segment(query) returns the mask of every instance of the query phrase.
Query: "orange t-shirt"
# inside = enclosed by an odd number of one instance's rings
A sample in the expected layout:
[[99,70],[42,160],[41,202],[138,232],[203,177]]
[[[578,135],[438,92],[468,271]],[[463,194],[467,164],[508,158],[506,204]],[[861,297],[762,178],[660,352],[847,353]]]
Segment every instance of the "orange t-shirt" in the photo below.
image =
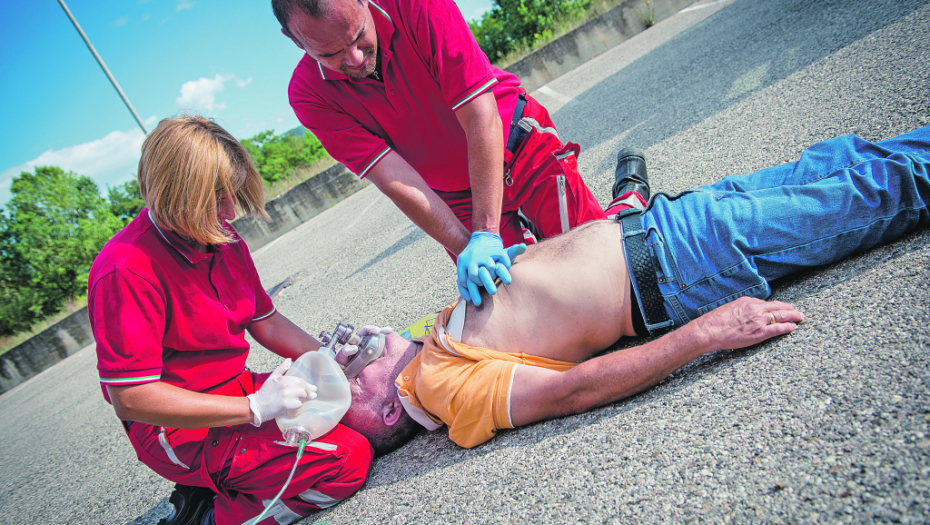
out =
[[401,398],[437,423],[445,423],[449,428],[449,437],[461,447],[471,448],[491,439],[499,428],[513,428],[510,416],[510,392],[517,363],[559,371],[570,370],[576,364],[520,353],[508,353],[471,346],[455,341],[445,330],[455,303],[443,310],[437,317],[432,332],[424,338],[422,351],[408,363],[396,380]]

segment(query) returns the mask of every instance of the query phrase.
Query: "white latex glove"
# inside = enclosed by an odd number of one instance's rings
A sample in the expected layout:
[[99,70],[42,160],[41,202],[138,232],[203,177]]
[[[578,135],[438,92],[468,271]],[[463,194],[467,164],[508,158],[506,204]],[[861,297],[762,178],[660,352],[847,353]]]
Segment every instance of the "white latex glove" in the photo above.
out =
[[299,408],[305,401],[315,399],[317,387],[308,383],[301,378],[284,375],[292,363],[292,359],[287,359],[273,371],[258,391],[247,396],[250,408],[253,414],[253,425],[257,427],[285,412]]

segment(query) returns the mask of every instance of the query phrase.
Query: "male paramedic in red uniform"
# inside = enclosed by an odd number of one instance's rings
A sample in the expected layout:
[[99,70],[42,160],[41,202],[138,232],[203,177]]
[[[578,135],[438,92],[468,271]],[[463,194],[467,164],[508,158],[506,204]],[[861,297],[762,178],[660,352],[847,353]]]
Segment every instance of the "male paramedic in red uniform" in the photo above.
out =
[[516,76],[491,65],[472,35],[456,4],[451,0],[271,0],[283,32],[306,53],[294,71],[289,88],[290,103],[301,123],[318,137],[328,152],[360,177],[369,179],[416,224],[457,257],[457,285],[463,297],[480,305],[480,285],[495,293],[494,277],[509,284],[511,255],[505,248],[524,241],[518,210],[526,215],[543,238],[556,235],[587,221],[606,218],[601,207],[584,183],[575,167],[579,146],[561,142],[546,109],[525,94]]

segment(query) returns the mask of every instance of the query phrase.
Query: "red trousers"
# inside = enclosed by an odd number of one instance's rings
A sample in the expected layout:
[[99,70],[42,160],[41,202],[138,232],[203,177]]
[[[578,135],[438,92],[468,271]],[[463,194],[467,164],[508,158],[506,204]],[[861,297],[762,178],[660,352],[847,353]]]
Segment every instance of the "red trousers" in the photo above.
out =
[[[157,473],[170,481],[186,485],[206,487],[218,493],[215,503],[216,524],[241,524],[256,517],[282,488],[296,458],[296,448],[284,445],[281,432],[273,420],[257,428],[249,424],[211,429],[171,429],[135,422],[130,423],[127,432],[139,459]],[[267,525],[292,522],[317,510],[327,508],[352,495],[364,485],[374,455],[371,446],[361,435],[339,424],[333,431],[308,444],[287,490],[261,523]],[[253,374],[248,371],[213,394],[243,397],[257,390],[268,374]]]
[[[533,127],[513,154],[505,150],[504,189],[500,232],[505,248],[525,241],[517,213],[519,209],[534,224],[542,238],[557,235],[588,221],[607,218],[603,210],[582,179],[577,170],[577,158],[580,148],[575,144],[561,142],[546,109],[528,95],[522,118]],[[436,192],[451,209],[467,229],[472,230],[472,195],[470,190],[452,192]],[[563,186],[564,208],[560,204],[560,182]]]

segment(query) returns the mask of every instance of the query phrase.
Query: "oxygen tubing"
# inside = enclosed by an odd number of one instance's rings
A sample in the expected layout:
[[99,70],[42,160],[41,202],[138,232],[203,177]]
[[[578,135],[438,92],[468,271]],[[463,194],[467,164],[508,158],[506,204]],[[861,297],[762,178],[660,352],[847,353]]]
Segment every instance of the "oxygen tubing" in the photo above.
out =
[[279,493],[275,497],[256,518],[249,523],[249,525],[256,525],[264,518],[266,514],[279,500],[290,483],[295,472],[300,459],[302,456],[307,439],[303,437],[300,441],[296,458],[293,466],[287,479]]

